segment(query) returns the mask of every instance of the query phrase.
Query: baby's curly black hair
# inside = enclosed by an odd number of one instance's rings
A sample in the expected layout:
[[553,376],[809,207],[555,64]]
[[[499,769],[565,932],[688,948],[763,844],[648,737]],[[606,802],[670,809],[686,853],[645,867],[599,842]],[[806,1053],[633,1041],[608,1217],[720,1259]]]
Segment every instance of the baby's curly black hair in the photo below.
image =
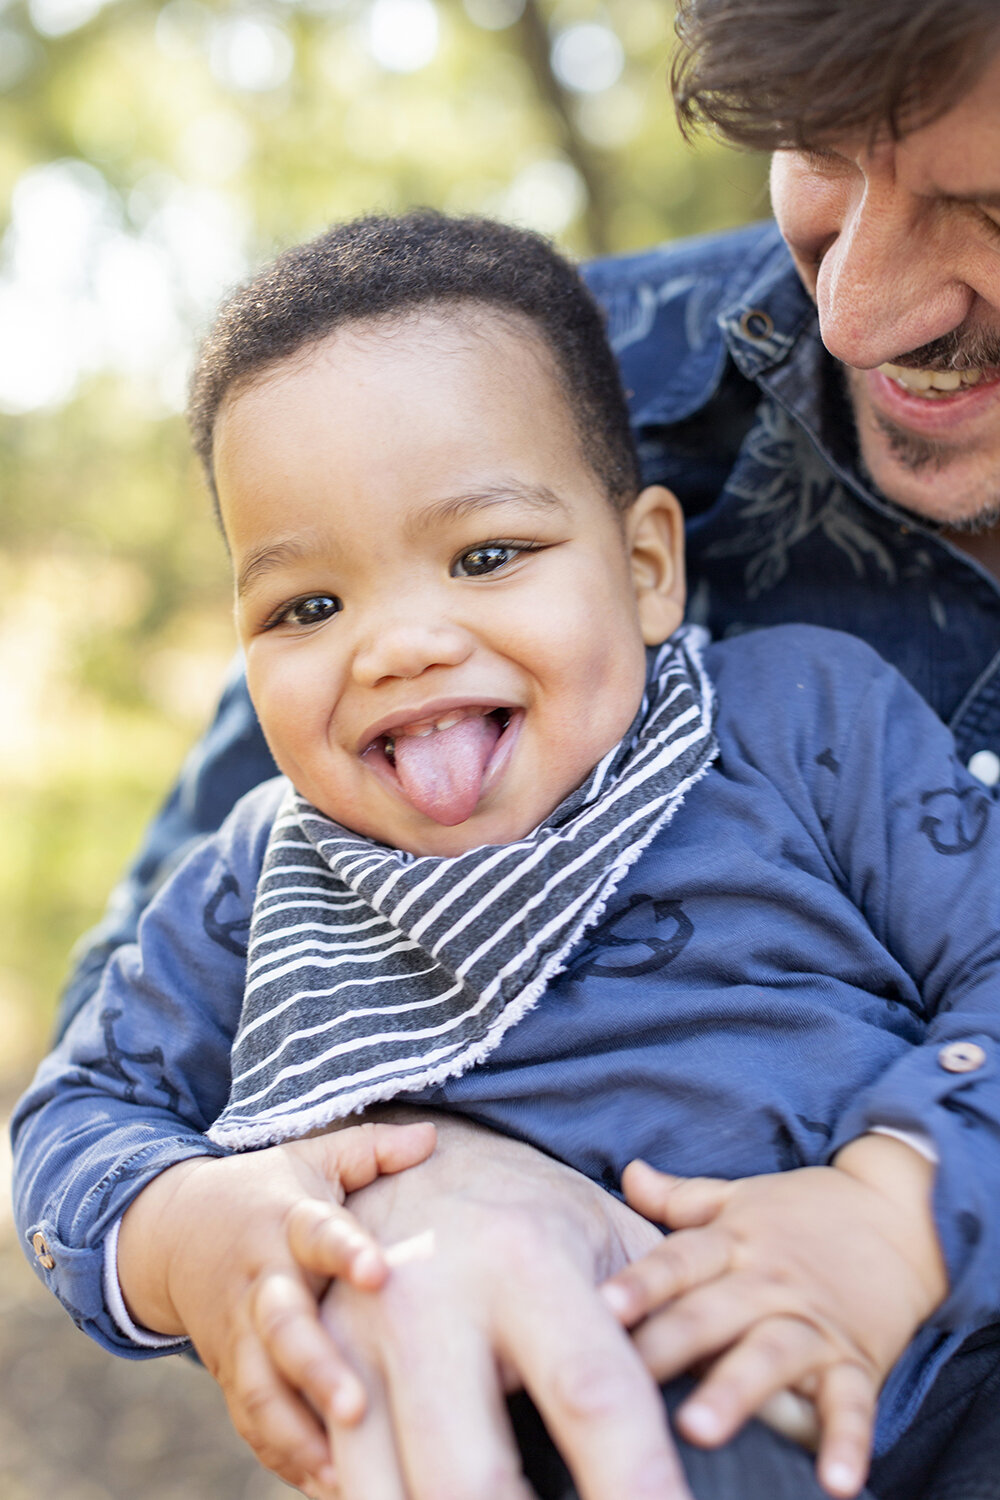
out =
[[606,337],[602,315],[576,270],[543,236],[483,217],[453,217],[422,208],[399,216],[368,216],[337,225],[311,241],[286,251],[226,299],[203,345],[192,377],[188,414],[193,440],[217,508],[212,458],[214,425],[226,395],[345,325],[449,306],[490,309],[527,319],[552,355],[586,458],[616,507],[628,508],[641,485],[619,373]]

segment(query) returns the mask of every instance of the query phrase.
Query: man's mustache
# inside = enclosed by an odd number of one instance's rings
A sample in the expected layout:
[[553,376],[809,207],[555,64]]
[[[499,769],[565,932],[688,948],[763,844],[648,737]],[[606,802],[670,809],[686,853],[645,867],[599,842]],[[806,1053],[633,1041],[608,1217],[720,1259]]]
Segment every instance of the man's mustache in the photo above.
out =
[[894,358],[891,363],[904,368],[932,368],[936,370],[961,372],[973,369],[1000,368],[1000,333],[968,329],[960,326],[942,337]]

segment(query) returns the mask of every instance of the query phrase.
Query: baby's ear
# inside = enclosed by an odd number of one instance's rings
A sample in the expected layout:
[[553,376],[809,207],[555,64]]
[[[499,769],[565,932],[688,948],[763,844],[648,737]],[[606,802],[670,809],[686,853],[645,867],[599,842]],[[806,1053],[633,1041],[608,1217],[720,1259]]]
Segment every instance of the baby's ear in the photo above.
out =
[[646,645],[658,645],[667,639],[682,622],[686,598],[683,515],[676,497],[663,486],[651,486],[644,489],[625,516],[626,538],[642,636]]

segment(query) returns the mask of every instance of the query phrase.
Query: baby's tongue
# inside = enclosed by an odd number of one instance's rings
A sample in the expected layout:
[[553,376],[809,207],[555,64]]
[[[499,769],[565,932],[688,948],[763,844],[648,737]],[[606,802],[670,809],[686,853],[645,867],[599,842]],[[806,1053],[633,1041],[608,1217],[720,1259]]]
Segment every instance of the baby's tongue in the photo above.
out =
[[417,810],[440,824],[451,826],[464,822],[473,812],[478,802],[487,765],[501,730],[494,719],[485,715],[475,715],[464,718],[449,728],[437,730],[427,735],[400,734],[394,741],[394,758],[397,777],[407,798]]

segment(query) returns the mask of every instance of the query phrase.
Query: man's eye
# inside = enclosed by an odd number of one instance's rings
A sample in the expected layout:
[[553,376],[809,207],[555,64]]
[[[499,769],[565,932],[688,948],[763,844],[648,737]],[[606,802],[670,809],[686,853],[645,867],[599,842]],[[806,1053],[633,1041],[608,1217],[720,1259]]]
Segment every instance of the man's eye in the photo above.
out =
[[497,571],[511,562],[518,554],[527,549],[505,544],[489,544],[475,547],[460,554],[456,559],[452,567],[452,575],[458,577],[474,577],[486,575]]
[[342,609],[342,603],[336,596],[326,595],[315,595],[297,600],[285,607],[274,619],[275,624],[289,624],[302,627],[318,624],[330,619]]

